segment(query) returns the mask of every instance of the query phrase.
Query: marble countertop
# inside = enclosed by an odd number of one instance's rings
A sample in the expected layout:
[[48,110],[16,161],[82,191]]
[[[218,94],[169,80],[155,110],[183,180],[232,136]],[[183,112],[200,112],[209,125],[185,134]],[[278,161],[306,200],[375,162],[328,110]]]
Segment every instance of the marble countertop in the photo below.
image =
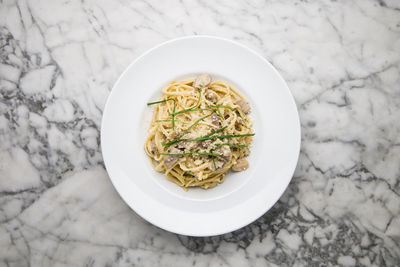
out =
[[[0,2],[0,266],[301,266],[400,266],[400,3],[392,0],[366,1],[208,1],[204,0],[156,1],[101,0],[63,1],[4,1]],[[298,165],[291,183],[279,202],[267,213],[250,225],[232,233],[214,237],[198,238],[176,235],[154,227],[135,214],[118,196],[105,171],[99,142],[102,111],[113,84],[128,64],[149,48],[169,39],[194,34],[215,35],[235,40],[257,51],[272,63],[286,80],[295,98],[300,114],[302,130],[302,146]]]

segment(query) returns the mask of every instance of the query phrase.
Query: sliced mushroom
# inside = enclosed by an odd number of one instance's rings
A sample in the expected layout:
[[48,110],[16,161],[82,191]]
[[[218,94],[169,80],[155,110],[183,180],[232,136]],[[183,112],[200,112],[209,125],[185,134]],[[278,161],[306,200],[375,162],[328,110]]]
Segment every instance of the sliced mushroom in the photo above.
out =
[[155,139],[154,139],[150,142],[150,146],[151,152],[153,155],[158,151],[155,141]]
[[198,88],[203,88],[207,86],[211,83],[211,77],[207,74],[202,74],[198,76],[193,83],[193,87]]
[[174,156],[166,156],[164,160],[164,162],[165,166],[169,169],[173,167],[178,160],[178,157]]
[[201,142],[200,145],[201,147],[206,149],[210,147],[212,142],[211,140],[205,140]]
[[[175,165],[179,158],[178,156],[165,156],[164,161],[164,165],[169,169],[173,167]],[[182,151],[174,147],[167,153],[175,154],[179,154],[183,152]]]
[[205,94],[205,98],[215,104],[216,103],[218,99],[218,95],[213,91],[211,90],[207,90],[207,92]]
[[186,146],[187,148],[187,142],[185,141],[181,141],[177,143],[176,147],[180,150],[182,151],[185,150]]
[[249,105],[246,101],[242,99],[239,99],[235,101],[235,104],[239,106],[244,113],[247,114],[249,113],[251,109]]
[[217,170],[222,169],[225,163],[225,162],[219,160],[215,160],[215,167]]
[[223,146],[221,147],[216,150],[215,149],[215,153],[222,154],[223,156],[219,159],[225,162],[227,162],[231,161],[232,157],[232,153],[230,147],[226,146]]
[[236,163],[232,166],[232,170],[237,172],[245,170],[249,167],[249,164],[247,160],[242,158],[243,159],[238,159]]
[[221,125],[219,124],[221,123],[220,118],[216,113],[213,113],[211,116],[212,125],[213,124],[217,126]]
[[232,153],[230,147],[228,146],[223,146],[222,148],[222,152],[224,160],[227,162],[231,161],[232,157]]
[[241,117],[237,117],[236,121],[235,122],[235,129],[238,131],[240,131],[241,127],[243,124],[243,119]]

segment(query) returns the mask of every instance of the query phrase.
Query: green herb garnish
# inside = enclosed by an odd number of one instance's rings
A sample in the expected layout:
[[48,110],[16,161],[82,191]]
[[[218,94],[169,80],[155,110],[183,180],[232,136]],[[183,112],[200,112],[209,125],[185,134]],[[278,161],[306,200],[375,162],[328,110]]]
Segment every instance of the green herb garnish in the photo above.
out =
[[217,115],[223,120],[224,120],[224,118],[222,114],[219,109],[220,108],[216,108]]
[[[175,113],[176,103],[177,102],[173,99],[167,99],[163,100],[154,102],[151,102],[147,103],[148,106],[160,103],[163,103],[169,101],[173,101],[174,105],[173,103],[173,113],[171,114]],[[175,121],[175,115],[171,115],[172,117],[172,128],[174,131]]]
[[229,109],[233,111],[235,109],[229,106],[223,105],[210,105],[210,107],[217,108],[217,109],[220,108],[224,108]]
[[182,139],[182,141],[196,141],[211,140],[227,138],[245,137],[250,136],[254,136],[255,134],[253,133],[251,134],[246,134],[228,135],[214,136],[204,137],[200,137],[192,139]]
[[220,144],[211,149],[210,151],[213,151],[223,146],[228,146],[236,148],[243,148],[248,146],[246,145],[238,145],[227,143],[223,143],[221,144]]
[[[169,122],[173,121],[170,119],[166,119],[168,120],[157,120],[154,122]],[[179,120],[175,120],[175,122],[177,122],[186,123]]]
[[[210,105],[211,106],[209,107],[216,108],[217,112],[219,112],[219,108],[224,108],[232,110],[232,111],[236,109],[234,108],[229,106],[223,105]],[[244,122],[246,121],[241,113],[241,111],[239,110],[237,110],[239,116],[243,121]],[[242,124],[247,127],[244,123]]]
[[176,115],[188,112],[197,111],[213,111],[210,109],[199,108],[196,108],[192,109],[187,109],[179,111],[174,113],[170,113],[169,115]]
[[229,106],[223,105],[210,105],[210,107],[215,108],[219,116],[223,119],[224,119],[219,109],[220,108],[224,108],[229,109],[233,111],[235,109]]
[[217,133],[221,132],[227,128],[227,126],[225,126],[221,128],[216,130],[216,131],[210,133],[204,136],[198,138],[202,138],[211,136]]
[[222,154],[218,154],[209,152],[187,152],[183,153],[160,153],[160,155],[175,156],[193,155],[195,154],[196,155],[204,155],[216,157],[219,157],[223,156]]
[[181,137],[185,135],[187,133],[196,125],[201,121],[211,116],[212,114],[211,112],[211,114],[204,116],[201,118],[197,120],[190,126],[180,135],[176,138],[171,141],[164,144],[162,145],[167,147],[172,145],[182,140]]

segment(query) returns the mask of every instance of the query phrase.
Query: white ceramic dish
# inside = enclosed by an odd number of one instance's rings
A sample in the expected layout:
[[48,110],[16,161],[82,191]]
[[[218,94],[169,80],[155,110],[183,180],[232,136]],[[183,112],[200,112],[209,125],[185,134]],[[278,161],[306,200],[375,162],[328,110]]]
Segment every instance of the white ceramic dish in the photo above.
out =
[[[101,143],[105,165],[113,185],[127,204],[142,217],[156,226],[175,233],[193,236],[208,236],[226,233],[240,228],[254,221],[270,209],[283,193],[290,181],[297,163],[300,146],[300,124],[295,102],[285,82],[274,68],[262,57],[244,46],[232,41],[208,36],[192,36],[168,41],[148,51],[131,64],[121,76],[112,90],[104,110],[101,131]],[[244,172],[228,173],[225,182],[212,189],[191,189],[187,192],[166,179],[163,174],[157,173],[152,167],[144,151],[144,142],[154,108],[145,106],[147,102],[158,100],[161,96],[161,88],[167,85],[171,80],[194,76],[201,73],[208,73],[215,79],[222,79],[230,83],[248,98],[252,109],[251,117],[254,121],[253,129],[256,134],[253,141],[249,158],[250,168]]]

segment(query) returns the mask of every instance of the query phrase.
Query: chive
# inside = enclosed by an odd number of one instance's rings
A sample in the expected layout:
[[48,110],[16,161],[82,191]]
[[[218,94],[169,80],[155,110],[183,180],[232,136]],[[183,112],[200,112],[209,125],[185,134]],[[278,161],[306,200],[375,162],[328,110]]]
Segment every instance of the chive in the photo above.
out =
[[216,136],[212,136],[212,135],[225,129],[227,126],[224,127],[216,131],[201,137],[196,138],[192,139],[181,139],[178,141],[196,141],[213,140],[226,138],[243,137],[252,136],[256,135],[254,133],[250,134],[229,135]]
[[[173,106],[173,112],[172,114],[176,113],[175,112],[176,105],[176,101],[174,99],[170,99],[169,97],[169,99],[153,102],[151,102],[147,103],[148,106],[160,103],[163,103],[169,101],[173,101],[174,105]],[[172,128],[174,131],[175,121],[175,115],[170,115],[172,116]]]
[[[173,120],[169,119],[165,119],[167,120],[157,120],[154,122],[170,122]],[[180,122],[185,123],[179,120],[175,120],[175,122]]]
[[210,133],[204,136],[200,137],[201,138],[208,137],[220,132],[221,132],[227,128],[227,126],[225,126],[221,128],[216,130],[216,131]]
[[227,135],[217,136],[216,139],[221,139],[225,138],[238,137],[254,136],[256,134],[252,133],[250,134],[241,134]]
[[[199,137],[198,138],[206,138],[218,133],[221,132],[227,128],[229,126],[225,126],[212,132],[206,135]],[[193,139],[181,139],[178,141],[196,141]],[[205,140],[207,139],[203,139]]]
[[202,137],[191,139],[185,139],[185,141],[196,141],[211,140],[227,138],[240,137],[253,136],[255,135],[253,132],[252,134],[248,134],[230,135],[214,136],[206,137]]
[[215,108],[216,108],[216,110],[219,116],[223,119],[224,119],[219,109],[220,108],[224,108],[229,109],[233,111],[235,109],[229,106],[223,105],[209,105],[210,107]]
[[196,108],[194,109],[187,109],[179,111],[174,113],[170,113],[169,115],[176,115],[188,112],[195,111],[213,111],[210,109]]
[[160,153],[160,155],[175,156],[193,155],[206,155],[215,157],[219,157],[223,156],[222,154],[218,154],[209,152],[187,152],[183,153]]
[[211,149],[210,151],[213,151],[223,146],[228,146],[236,148],[243,148],[248,146],[246,145],[238,145],[227,143],[223,143],[221,144],[220,144]]
[[214,157],[212,160],[213,162],[214,170],[216,171],[217,170],[215,162],[215,161]]
[[175,100],[173,99],[166,99],[164,100],[163,100],[152,102],[147,103],[148,106],[160,103],[163,103],[171,100],[175,102]]
[[224,117],[223,117],[221,112],[220,112],[219,108],[216,108],[217,113],[219,117],[223,120],[224,120]]
[[233,110],[235,109],[229,106],[223,105],[210,105],[210,107],[213,107],[218,109],[219,108],[224,108],[232,110]]
[[201,121],[212,115],[212,112],[211,114],[204,116],[201,118],[197,120],[190,126],[179,136],[173,140],[162,145],[167,147],[172,145],[180,141],[181,141],[181,137],[183,136],[190,131],[190,129],[194,127],[196,125]]
[[[234,109],[234,108],[229,106],[223,105],[211,105],[209,106],[217,109],[218,112],[219,110],[219,108],[225,108],[229,109],[233,111]],[[245,122],[245,120],[240,111],[238,109],[238,113],[239,117],[243,120],[244,123]],[[246,125],[243,123],[243,124],[245,127]]]

